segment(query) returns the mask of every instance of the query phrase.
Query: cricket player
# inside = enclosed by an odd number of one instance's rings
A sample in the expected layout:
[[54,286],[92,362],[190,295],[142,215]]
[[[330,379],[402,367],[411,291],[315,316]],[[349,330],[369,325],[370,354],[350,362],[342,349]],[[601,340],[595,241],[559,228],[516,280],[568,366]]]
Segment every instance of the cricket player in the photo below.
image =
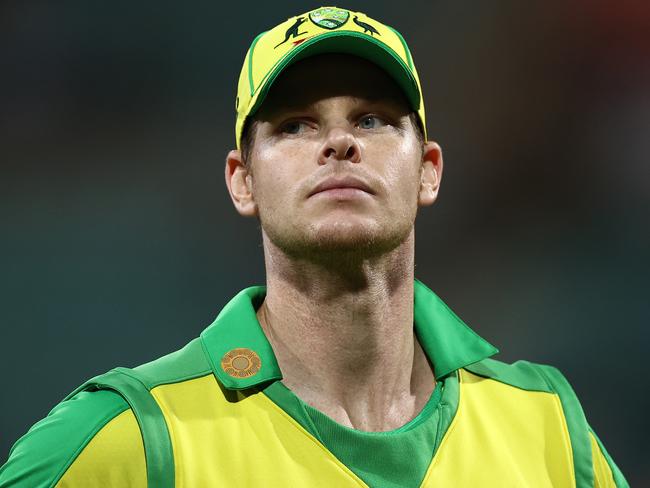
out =
[[226,155],[225,183],[237,213],[260,220],[267,284],[244,289],[229,302],[200,336],[178,351],[135,369],[118,368],[85,382],[17,441],[0,473],[0,487],[364,487],[625,487],[627,483],[588,423],[578,400],[563,375],[552,367],[522,361],[509,365],[491,358],[498,350],[465,325],[414,273],[414,225],[419,209],[436,202],[443,173],[442,149],[427,137],[422,87],[408,45],[397,31],[366,14],[327,6],[293,17],[255,38],[245,58],[237,90],[236,148]]

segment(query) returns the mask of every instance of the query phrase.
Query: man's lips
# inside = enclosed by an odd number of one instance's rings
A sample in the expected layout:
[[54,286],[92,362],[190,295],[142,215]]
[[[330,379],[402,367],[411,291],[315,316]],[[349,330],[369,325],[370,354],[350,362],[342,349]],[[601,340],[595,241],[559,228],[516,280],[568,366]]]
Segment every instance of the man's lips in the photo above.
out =
[[309,196],[326,191],[336,189],[357,189],[373,195],[376,194],[371,187],[364,181],[358,178],[351,176],[346,176],[342,177],[331,177],[321,182],[310,192]]

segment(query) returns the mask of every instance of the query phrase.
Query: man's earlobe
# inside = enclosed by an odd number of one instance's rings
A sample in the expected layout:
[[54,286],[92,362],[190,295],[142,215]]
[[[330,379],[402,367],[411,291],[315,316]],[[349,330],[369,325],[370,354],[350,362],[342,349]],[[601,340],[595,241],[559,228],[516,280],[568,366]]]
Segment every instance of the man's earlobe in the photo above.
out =
[[418,197],[418,206],[429,206],[433,204],[437,198],[439,190],[443,167],[442,152],[440,147],[437,143],[428,141],[424,145],[424,149],[423,154],[420,187]]
[[231,150],[227,155],[225,167],[225,179],[228,190],[234,205],[239,214],[243,216],[258,216],[258,211],[257,205],[254,199],[253,191],[252,176],[249,169],[242,160],[241,151],[237,150]]

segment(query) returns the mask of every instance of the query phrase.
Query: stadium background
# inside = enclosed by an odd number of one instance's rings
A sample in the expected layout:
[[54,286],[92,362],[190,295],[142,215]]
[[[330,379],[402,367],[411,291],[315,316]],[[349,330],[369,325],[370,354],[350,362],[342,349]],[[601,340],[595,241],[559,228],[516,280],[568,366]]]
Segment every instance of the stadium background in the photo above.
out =
[[[263,262],[257,221],[241,219],[232,207],[223,182],[224,155],[233,144],[235,83],[245,52],[256,33],[319,4],[312,2],[91,2],[19,2],[0,2],[0,409],[0,465],[14,441],[83,380],[117,365],[134,366],[181,347],[209,324],[226,301],[242,287],[263,282]],[[472,327],[502,350],[500,360],[525,358],[559,366],[576,388],[590,421],[633,485],[650,485],[647,359],[649,339],[650,195],[650,8],[646,2],[497,0],[492,2],[444,1],[423,2],[351,1],[339,5],[364,12],[399,29],[409,42],[423,82],[430,135],[444,147],[445,170],[439,203],[418,215],[415,274],[437,292]]]

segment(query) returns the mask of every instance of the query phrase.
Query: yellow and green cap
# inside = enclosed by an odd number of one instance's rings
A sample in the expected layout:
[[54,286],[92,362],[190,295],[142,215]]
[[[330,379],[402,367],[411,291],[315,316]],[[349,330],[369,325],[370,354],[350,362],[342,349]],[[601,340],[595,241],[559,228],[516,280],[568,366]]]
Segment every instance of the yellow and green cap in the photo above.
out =
[[239,79],[236,102],[237,117],[236,126],[236,143],[239,150],[243,130],[246,119],[254,114],[260,107],[273,83],[281,72],[295,62],[314,55],[328,53],[341,53],[355,55],[374,63],[387,72],[403,91],[412,109],[418,114],[426,137],[425,112],[420,83],[409,49],[403,37],[396,30],[361,13],[335,7],[322,7],[291,18],[269,30],[258,35],[253,41],[246,55]]

